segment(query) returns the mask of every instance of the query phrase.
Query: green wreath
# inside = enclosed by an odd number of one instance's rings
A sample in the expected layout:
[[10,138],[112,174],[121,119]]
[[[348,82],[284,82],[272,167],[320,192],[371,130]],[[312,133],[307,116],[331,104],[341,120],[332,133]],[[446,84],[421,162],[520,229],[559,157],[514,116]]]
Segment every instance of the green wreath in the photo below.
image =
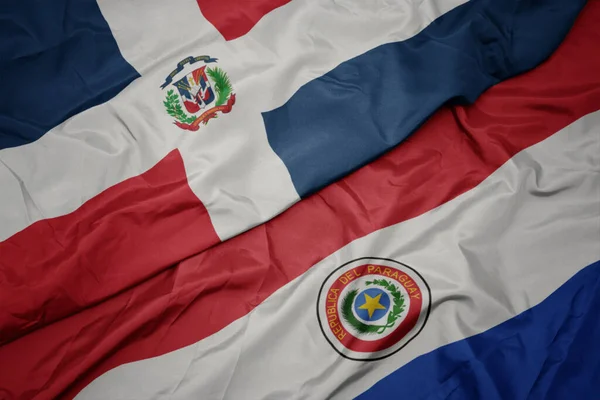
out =
[[174,90],[168,90],[166,96],[165,100],[163,103],[166,108],[168,114],[176,119],[180,122],[186,124],[190,124],[194,122],[196,117],[186,114],[182,107],[178,96],[174,92]]
[[[206,72],[214,82],[217,96],[215,106],[223,105],[229,98],[233,90],[230,80],[226,73],[219,67],[212,68],[214,69],[207,68]],[[163,103],[166,108],[168,114],[180,122],[186,124],[191,124],[195,121],[197,117],[187,114],[183,109],[178,97],[172,89],[167,91],[166,97]],[[213,118],[217,117],[216,113]]]
[[384,325],[371,325],[363,323],[357,319],[352,310],[352,306],[356,297],[358,294],[358,290],[353,290],[349,291],[342,301],[342,307],[341,312],[342,316],[355,330],[361,334],[381,334],[387,329],[394,326],[396,321],[398,320],[405,309],[403,294],[399,291],[397,286],[383,279],[377,280],[367,281],[366,284],[368,286],[372,284],[383,287],[391,293],[394,305],[391,312],[388,314],[387,323]]

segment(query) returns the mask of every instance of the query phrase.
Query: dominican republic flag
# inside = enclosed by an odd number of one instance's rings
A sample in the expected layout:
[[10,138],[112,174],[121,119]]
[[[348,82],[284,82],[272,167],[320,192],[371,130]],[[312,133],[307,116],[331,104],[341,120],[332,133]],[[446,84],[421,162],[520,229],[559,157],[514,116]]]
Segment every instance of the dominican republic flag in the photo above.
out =
[[7,0],[0,9],[0,399],[219,399],[600,399],[600,111],[600,0],[370,0],[145,0]]

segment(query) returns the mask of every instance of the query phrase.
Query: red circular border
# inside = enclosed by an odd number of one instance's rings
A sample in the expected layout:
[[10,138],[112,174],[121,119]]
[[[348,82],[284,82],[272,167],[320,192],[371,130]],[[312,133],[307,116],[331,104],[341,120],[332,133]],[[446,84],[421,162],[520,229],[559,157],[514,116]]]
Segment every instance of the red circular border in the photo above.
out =
[[[375,264],[363,264],[347,271],[336,279],[327,291],[326,295],[324,315],[330,330],[335,338],[345,347],[352,351],[359,352],[370,353],[384,350],[396,344],[410,332],[416,325],[420,316],[423,302],[422,290],[415,279],[408,273],[392,267]],[[359,277],[368,275],[384,277],[395,281],[406,289],[414,286],[417,290],[414,294],[418,293],[418,297],[411,297],[409,309],[405,318],[392,334],[380,339],[372,341],[365,341],[353,335],[342,325],[338,311],[340,295],[345,287]],[[338,290],[334,304],[328,301],[333,290]],[[335,313],[328,314],[326,309],[335,307]],[[337,319],[333,320],[328,319],[330,315],[335,315]],[[395,270],[399,273],[397,278],[392,277]],[[372,271],[367,270],[369,266],[375,267]],[[385,275],[386,269],[389,271],[389,275]],[[378,267],[382,273],[376,272]]]

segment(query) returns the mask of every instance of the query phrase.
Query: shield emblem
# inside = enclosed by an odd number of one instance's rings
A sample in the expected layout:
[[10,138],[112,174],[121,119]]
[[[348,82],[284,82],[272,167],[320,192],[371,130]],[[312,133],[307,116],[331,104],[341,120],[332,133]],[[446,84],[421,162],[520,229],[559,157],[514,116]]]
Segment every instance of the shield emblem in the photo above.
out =
[[206,65],[193,71],[174,83],[178,90],[186,110],[190,113],[196,113],[210,104],[215,100],[215,96],[209,80],[206,75],[205,71]]
[[163,102],[167,114],[175,119],[174,124],[183,130],[197,131],[201,125],[205,125],[220,114],[226,114],[230,112],[236,101],[236,97],[230,80],[226,72],[218,66],[210,67],[206,65],[192,70],[184,67],[197,62],[216,63],[218,59],[207,56],[190,57],[180,60],[175,69],[170,72],[161,86],[162,91],[167,88]]

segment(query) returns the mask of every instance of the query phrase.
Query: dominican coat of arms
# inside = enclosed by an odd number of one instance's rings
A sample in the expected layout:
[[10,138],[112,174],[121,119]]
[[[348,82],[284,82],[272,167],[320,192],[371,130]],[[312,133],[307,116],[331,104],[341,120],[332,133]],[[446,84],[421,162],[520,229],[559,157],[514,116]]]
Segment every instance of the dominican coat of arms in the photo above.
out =
[[225,71],[216,65],[218,60],[207,56],[199,56],[195,57],[188,57],[180,61],[177,66],[167,77],[161,87],[162,91],[166,91],[163,103],[168,114],[175,119],[174,124],[185,130],[197,131],[201,124],[206,125],[212,118],[217,118],[219,114],[229,113],[235,103],[235,95],[229,78]]

